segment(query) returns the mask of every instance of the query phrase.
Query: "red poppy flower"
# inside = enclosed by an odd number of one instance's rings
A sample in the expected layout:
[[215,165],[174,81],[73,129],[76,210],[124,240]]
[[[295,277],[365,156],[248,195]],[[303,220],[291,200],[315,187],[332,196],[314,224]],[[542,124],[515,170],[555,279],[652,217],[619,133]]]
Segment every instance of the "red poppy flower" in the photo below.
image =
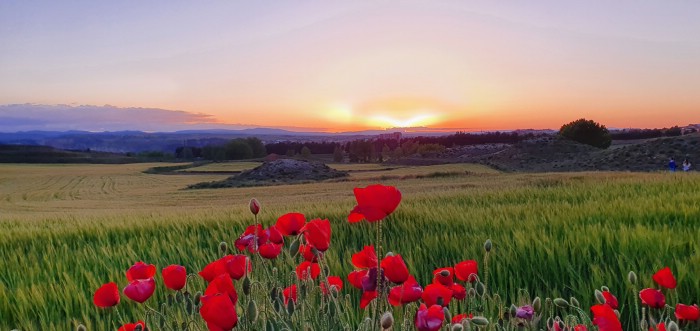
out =
[[351,223],[359,222],[365,219],[370,222],[375,222],[385,218],[397,208],[401,200],[401,192],[392,186],[377,185],[370,185],[365,188],[355,188],[354,193],[358,204],[353,209],[348,217],[348,221]]
[[319,251],[324,252],[329,248],[330,243],[331,233],[332,233],[330,223],[328,219],[320,220],[322,219],[314,219],[305,225],[302,230],[306,239],[307,243],[315,248]]
[[421,298],[423,291],[422,287],[419,285],[413,276],[409,276],[407,280],[401,285],[392,287],[389,292],[388,300],[391,305],[395,306],[399,306],[399,305],[417,301]]
[[[234,244],[239,251],[247,250],[252,253],[258,252],[258,249],[262,249],[262,246],[274,244],[283,244],[283,236],[275,226],[271,226],[264,230],[260,224],[256,224],[247,227],[243,234],[239,238],[235,240]],[[277,248],[269,246],[266,248],[268,256]]]
[[473,282],[477,280],[478,268],[478,263],[474,260],[466,260],[456,264],[454,267],[454,272],[457,278],[462,281],[466,281]]
[[348,280],[351,284],[354,287],[361,290],[363,289],[363,285],[362,282],[365,277],[366,277],[369,271],[368,269],[362,269],[364,270],[360,270],[352,271],[348,276]]
[[211,295],[205,295],[201,297],[202,305],[200,309],[200,314],[207,324],[208,329],[212,331],[230,331],[235,327],[238,321],[235,305],[231,300],[228,295],[218,293]]
[[462,300],[466,298],[467,292],[465,287],[460,284],[456,283],[452,283],[454,284],[449,287],[451,291],[452,289],[452,296],[457,300]]
[[295,236],[299,234],[306,223],[306,219],[304,214],[298,213],[288,213],[279,217],[276,222],[275,226],[283,236]]
[[[318,262],[318,259],[319,255],[322,256],[322,253],[315,250],[312,246],[308,245],[300,244],[299,247],[299,252],[303,257],[305,260],[314,263]],[[316,253],[313,252],[315,251]]]
[[663,308],[665,305],[665,297],[663,293],[659,290],[648,288],[640,291],[639,296],[642,302],[642,304],[647,305],[651,308]]
[[121,326],[118,330],[119,331],[135,331],[137,326],[138,326],[142,327],[139,329],[144,331],[147,330],[146,327],[145,323],[143,321],[139,321],[136,323],[128,323]]
[[587,331],[587,327],[583,324],[579,324],[579,325],[574,326],[573,331]]
[[97,307],[104,308],[115,306],[120,302],[120,298],[119,291],[117,284],[113,282],[105,284],[98,288],[94,294],[93,298],[93,302]]
[[448,287],[454,283],[454,268],[450,267],[440,268],[433,271],[434,278],[433,283],[437,284],[441,284]]
[[282,250],[283,244],[281,244],[267,243],[260,246],[259,253],[261,257],[268,259],[274,259],[281,254]]
[[609,305],[605,304],[599,304],[591,307],[591,311],[594,317],[593,322],[594,325],[598,326],[599,331],[622,331],[622,327],[620,322],[617,316],[614,311]]
[[217,276],[223,273],[228,273],[230,277],[237,280],[243,277],[246,273],[246,264],[248,273],[252,272],[252,266],[247,256],[243,255],[227,255],[207,265],[199,274],[203,278],[208,282],[210,282]]
[[364,291],[361,297],[360,303],[360,307],[361,309],[365,309],[371,302],[373,300],[378,297],[377,296],[377,292],[375,291]]
[[237,293],[234,286],[233,281],[227,273],[223,273],[210,282],[206,289],[204,293],[206,295],[213,295],[219,293],[228,295],[234,305],[237,303]]
[[697,321],[700,317],[700,310],[697,304],[691,306],[678,303],[675,308],[675,315],[678,320]]
[[452,324],[457,324],[462,323],[463,320],[467,319],[471,319],[473,316],[473,314],[469,314],[463,313],[464,314],[459,314],[453,317],[451,321]]
[[673,275],[671,270],[669,267],[665,267],[653,275],[653,280],[659,285],[665,288],[671,289],[675,289],[677,285],[676,279]]
[[663,322],[656,324],[656,327],[652,326],[650,326],[649,331],[665,331],[667,330],[664,322]]
[[147,264],[143,262],[139,261],[132,266],[126,271],[126,275],[129,282],[139,279],[143,279],[154,278],[156,271],[155,265]]
[[415,316],[414,323],[418,331],[438,331],[442,326],[444,319],[444,312],[442,307],[438,305],[433,305],[428,308],[427,309],[426,304],[421,304],[421,305]]
[[299,280],[316,279],[320,273],[320,268],[317,263],[313,263],[306,261],[304,261],[298,265],[296,269],[296,273]]
[[187,275],[185,267],[178,265],[170,265],[162,270],[162,276],[166,287],[171,289],[177,291],[181,289],[185,286],[186,282]]
[[392,282],[397,284],[401,284],[407,280],[409,276],[409,272],[405,263],[401,255],[395,254],[397,255],[389,256],[385,257],[381,262],[381,267],[384,271],[384,276]]
[[337,276],[327,276],[328,288],[326,284],[326,281],[321,281],[320,283],[320,287],[324,295],[329,295],[330,293],[330,289],[335,288],[339,293],[341,289],[342,291],[343,286],[343,282],[341,278]]
[[377,256],[374,247],[370,245],[371,246],[364,246],[363,250],[359,252],[352,255],[352,263],[356,268],[367,269],[377,267]]
[[606,301],[605,303],[611,306],[611,308],[616,309],[618,308],[618,301],[616,297],[611,293],[608,291],[603,291],[602,293]]
[[155,282],[153,278],[147,279],[137,279],[131,282],[124,288],[123,293],[130,299],[137,302],[142,303],[147,300],[151,297],[155,290]]
[[425,287],[422,296],[423,302],[427,305],[432,306],[438,304],[438,298],[442,298],[442,306],[447,306],[452,298],[453,293],[451,289],[440,284],[433,283]]
[[288,300],[291,298],[294,303],[296,303],[298,298],[297,291],[297,286],[293,284],[283,290],[284,304],[286,305],[288,304]]

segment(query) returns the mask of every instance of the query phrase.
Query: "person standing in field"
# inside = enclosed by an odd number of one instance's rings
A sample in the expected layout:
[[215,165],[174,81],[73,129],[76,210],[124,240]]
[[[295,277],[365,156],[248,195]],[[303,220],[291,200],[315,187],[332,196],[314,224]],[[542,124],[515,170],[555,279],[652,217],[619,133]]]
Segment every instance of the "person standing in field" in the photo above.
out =
[[683,163],[682,166],[683,171],[686,172],[690,170],[691,166],[691,164],[687,158],[686,158]]
[[674,159],[675,158],[671,158],[668,165],[670,172],[675,172],[676,168],[676,163]]

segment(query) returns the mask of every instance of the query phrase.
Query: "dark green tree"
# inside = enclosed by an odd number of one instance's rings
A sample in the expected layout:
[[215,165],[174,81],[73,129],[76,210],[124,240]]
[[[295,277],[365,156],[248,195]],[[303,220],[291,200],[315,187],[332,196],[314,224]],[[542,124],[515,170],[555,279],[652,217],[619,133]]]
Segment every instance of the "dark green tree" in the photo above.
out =
[[311,157],[311,153],[310,149],[306,146],[303,146],[300,153],[302,157],[307,159]]
[[226,158],[232,160],[249,159],[253,157],[253,151],[252,149],[245,139],[239,138],[232,140],[226,144]]
[[255,137],[248,137],[250,138],[246,138],[246,142],[251,148],[253,155],[253,157],[263,157],[267,155],[267,154],[265,146],[259,138]]
[[600,148],[606,148],[610,146],[612,140],[608,129],[603,125],[591,120],[587,120],[582,118],[564,125],[560,128],[559,135],[562,137],[576,141],[585,144]]

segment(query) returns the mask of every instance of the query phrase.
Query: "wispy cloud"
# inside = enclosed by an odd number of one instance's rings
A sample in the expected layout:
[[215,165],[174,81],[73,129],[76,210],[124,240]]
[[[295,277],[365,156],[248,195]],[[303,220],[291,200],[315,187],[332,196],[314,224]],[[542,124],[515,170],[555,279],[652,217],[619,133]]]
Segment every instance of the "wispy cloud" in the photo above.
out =
[[136,130],[147,131],[170,131],[197,128],[214,128],[222,126],[213,116],[206,114],[154,108],[124,108],[108,105],[101,106],[83,105],[76,106],[72,105],[11,104],[9,105],[0,105],[0,131],[10,132],[36,130],[59,131],[71,130],[102,131]]

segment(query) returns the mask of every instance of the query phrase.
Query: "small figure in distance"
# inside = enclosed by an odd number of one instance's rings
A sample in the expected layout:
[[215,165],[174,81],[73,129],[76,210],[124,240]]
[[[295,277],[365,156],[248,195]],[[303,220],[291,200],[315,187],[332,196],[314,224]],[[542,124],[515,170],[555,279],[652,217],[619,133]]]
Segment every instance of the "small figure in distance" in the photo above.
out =
[[683,171],[686,172],[690,170],[691,166],[691,165],[690,161],[686,158],[683,163],[682,166]]
[[670,158],[668,165],[670,172],[675,172],[676,168],[676,163],[674,159],[675,158]]

